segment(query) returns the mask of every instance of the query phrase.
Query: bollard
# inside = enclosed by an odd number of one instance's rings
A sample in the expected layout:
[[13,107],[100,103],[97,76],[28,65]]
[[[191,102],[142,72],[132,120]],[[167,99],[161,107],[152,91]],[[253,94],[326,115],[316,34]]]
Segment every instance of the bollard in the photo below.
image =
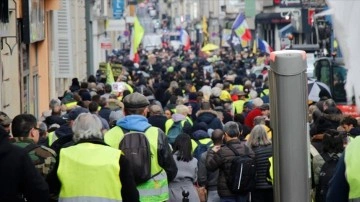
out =
[[278,51],[270,53],[270,63],[271,67],[269,72],[270,102],[271,126],[273,129],[273,148],[274,170],[274,201],[279,202],[310,202],[310,179],[309,156],[307,130],[307,97],[308,95],[307,90],[306,63],[306,54],[304,51],[292,50]]
[[188,199],[189,193],[190,192],[183,190],[182,193],[183,198],[182,202],[189,202],[189,197]]

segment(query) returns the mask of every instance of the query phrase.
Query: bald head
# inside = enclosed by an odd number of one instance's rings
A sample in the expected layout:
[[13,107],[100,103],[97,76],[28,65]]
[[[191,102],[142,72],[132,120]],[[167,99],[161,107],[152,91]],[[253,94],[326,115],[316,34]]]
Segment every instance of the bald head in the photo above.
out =
[[221,145],[223,142],[223,138],[224,134],[223,130],[219,129],[215,129],[212,133],[212,134],[211,138],[215,146],[216,145]]

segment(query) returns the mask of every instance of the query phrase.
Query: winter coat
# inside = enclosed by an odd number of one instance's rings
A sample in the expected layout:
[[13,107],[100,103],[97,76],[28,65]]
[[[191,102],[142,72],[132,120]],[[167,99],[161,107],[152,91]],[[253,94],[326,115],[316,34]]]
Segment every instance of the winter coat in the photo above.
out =
[[219,177],[219,170],[218,170],[211,172],[207,170],[206,165],[206,161],[207,153],[209,152],[205,152],[201,154],[201,157],[199,161],[198,162],[198,182],[200,186],[204,186],[206,187],[208,191],[216,191],[217,189],[218,175]]
[[26,152],[21,148],[10,143],[8,139],[8,135],[2,127],[0,129],[0,188],[0,201],[12,201],[16,202],[25,201],[24,196],[29,202],[48,201],[48,186],[43,178],[40,174],[35,168],[31,160]]
[[109,118],[112,111],[110,108],[106,107],[102,107],[99,111],[98,114],[103,118],[109,123],[110,123],[110,119]]
[[211,129],[210,128],[214,130],[217,129],[223,129],[223,126],[221,122],[217,117],[217,113],[215,111],[211,110],[199,110],[196,114],[197,116],[196,123],[205,122],[207,125],[209,129]]
[[247,114],[247,117],[246,115],[245,120],[244,124],[250,128],[251,130],[254,126],[254,118],[258,116],[262,116],[262,110],[261,112],[260,108],[256,108],[252,110]]
[[[231,165],[231,161],[234,159],[235,155],[234,153],[227,145],[231,144],[231,146],[235,148],[239,153],[240,155],[245,154],[245,147],[247,147],[244,143],[240,142],[241,141],[237,139],[233,139],[228,141],[225,145],[223,145],[219,151],[215,153],[213,150],[209,150],[206,159],[206,168],[210,171],[214,171],[218,169],[219,169],[219,174],[217,188],[219,196],[224,197],[229,197],[236,196],[228,188],[226,179],[229,174]],[[252,158],[253,157],[255,156],[254,152],[250,149],[249,150],[249,154]]]
[[168,201],[182,201],[183,197],[182,195],[182,191],[188,191],[189,193],[189,201],[194,202],[200,202],[198,194],[194,185],[194,184],[197,180],[197,171],[198,171],[196,158],[193,158],[191,161],[187,162],[179,160],[177,160],[177,157],[176,152],[173,156],[173,157],[176,163],[178,170],[177,174],[173,181],[172,180],[169,184],[169,190],[170,200]]
[[268,189],[272,188],[271,182],[270,184],[267,179],[270,165],[269,159],[272,155],[272,145],[265,145],[267,146],[262,146],[252,147],[253,150],[255,154],[256,160],[256,177],[257,175],[256,182],[256,189]]
[[167,118],[165,116],[161,115],[153,115],[148,117],[148,121],[151,125],[159,128],[163,131],[165,131],[165,123],[167,120]]

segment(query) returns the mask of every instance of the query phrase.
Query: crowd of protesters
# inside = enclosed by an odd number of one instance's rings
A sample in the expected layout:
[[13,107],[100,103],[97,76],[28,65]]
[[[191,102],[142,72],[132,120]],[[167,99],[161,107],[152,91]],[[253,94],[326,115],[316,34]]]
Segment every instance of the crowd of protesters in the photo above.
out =
[[[266,54],[255,54],[246,49],[240,53],[233,53],[228,50],[220,50],[206,56],[201,54],[196,49],[186,52],[169,49],[154,50],[150,52],[140,49],[138,62],[129,61],[127,53],[115,52],[110,62],[122,64],[122,72],[115,80],[124,87],[120,90],[114,90],[113,85],[106,82],[106,73],[100,70],[83,82],[73,77],[71,87],[60,97],[49,100],[49,108],[38,119],[31,114],[20,114],[12,119],[1,111],[0,118],[0,169],[7,172],[0,172],[0,201],[181,201],[185,199],[192,201],[203,201],[270,202],[274,201],[271,175],[272,139],[273,134],[270,123],[270,115],[267,58]],[[350,196],[360,197],[358,190],[351,189],[354,185],[349,184],[340,190],[335,181],[325,193],[319,193],[321,173],[326,162],[331,158],[339,157],[342,171],[349,160],[342,154],[348,144],[357,142],[360,129],[356,119],[342,115],[330,97],[323,97],[319,102],[309,104],[309,115],[312,162],[313,189],[316,194],[316,202],[325,200],[327,191],[330,197],[329,201],[341,201]],[[140,183],[133,174],[130,159],[119,149],[119,145],[130,132],[143,132],[147,138],[151,153],[151,178]],[[256,172],[255,186],[250,192],[238,194],[232,193],[228,183],[232,161],[237,153],[249,156],[254,159]],[[345,172],[337,171],[337,182],[346,184]],[[176,124],[181,130],[178,134],[174,133]],[[357,177],[353,177],[353,182],[356,186]]]

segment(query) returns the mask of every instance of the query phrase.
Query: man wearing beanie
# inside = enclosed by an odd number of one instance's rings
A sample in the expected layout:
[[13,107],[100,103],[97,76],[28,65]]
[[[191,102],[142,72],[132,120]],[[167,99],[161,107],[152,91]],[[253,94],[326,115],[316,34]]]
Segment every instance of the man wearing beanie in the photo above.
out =
[[167,138],[162,130],[149,124],[146,116],[148,112],[149,101],[145,96],[139,93],[135,92],[124,97],[123,101],[125,117],[118,120],[115,127],[114,127],[105,134],[104,139],[107,144],[114,148],[119,148],[120,141],[124,138],[124,134],[130,131],[133,132],[140,132],[144,133],[150,145],[150,150],[152,155],[151,160],[151,178],[146,182],[136,185],[140,195],[140,201],[165,201],[169,200],[168,181],[172,181],[175,177],[177,173],[177,168],[175,163],[168,143]]

